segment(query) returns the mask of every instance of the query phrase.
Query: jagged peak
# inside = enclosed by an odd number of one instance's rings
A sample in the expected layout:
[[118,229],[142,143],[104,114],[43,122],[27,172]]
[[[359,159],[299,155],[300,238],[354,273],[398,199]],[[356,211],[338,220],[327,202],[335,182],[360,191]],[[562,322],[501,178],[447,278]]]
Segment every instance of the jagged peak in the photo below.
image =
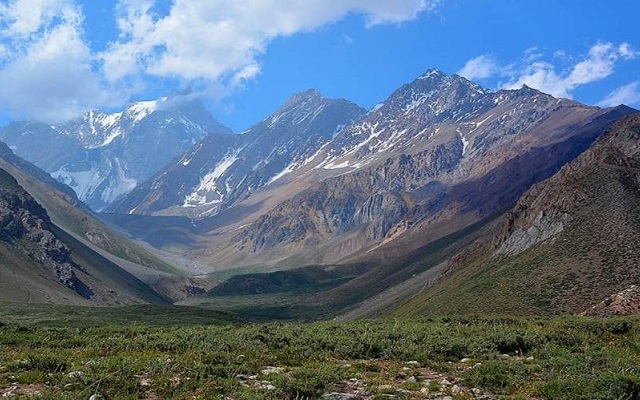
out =
[[426,71],[416,79],[420,80],[433,79],[441,79],[448,76],[448,75],[438,69],[432,68]]
[[424,85],[426,81],[436,86],[449,85],[447,84],[456,83],[464,85],[477,92],[484,94],[489,93],[490,91],[463,77],[456,74],[449,75],[437,69],[431,68],[417,78],[412,84]]
[[280,119],[279,116],[289,113],[294,109],[303,105],[310,102],[324,101],[329,101],[329,99],[324,98],[320,92],[316,89],[311,88],[304,91],[296,93],[292,95],[269,117],[265,120],[273,122]]
[[[516,97],[523,96],[531,97],[532,96],[544,96],[549,98],[556,99],[556,97],[524,84],[519,88],[514,88],[502,89],[495,93],[500,94],[510,94]],[[564,99],[558,99],[561,100],[566,100]]]
[[301,92],[295,93],[288,98],[280,109],[280,110],[289,108],[300,104],[310,100],[319,99],[323,98],[321,93],[316,89],[311,88]]

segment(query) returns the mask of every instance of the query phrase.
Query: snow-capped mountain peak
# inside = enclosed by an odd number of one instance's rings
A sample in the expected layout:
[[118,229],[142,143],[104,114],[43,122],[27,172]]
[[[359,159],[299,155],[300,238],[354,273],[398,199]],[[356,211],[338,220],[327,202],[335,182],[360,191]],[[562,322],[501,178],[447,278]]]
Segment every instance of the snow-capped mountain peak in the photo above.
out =
[[137,123],[153,113],[158,109],[158,105],[159,101],[166,100],[166,98],[160,100],[144,101],[133,103],[126,108],[125,114],[133,119],[133,123]]
[[211,133],[231,133],[229,129],[217,122],[199,101],[180,102],[175,99],[162,98],[157,100],[142,101],[131,104],[122,111],[109,113],[95,110],[89,111],[81,118],[52,127],[37,123],[13,124],[0,130],[0,139],[16,149],[17,154],[51,173],[55,178],[72,187],[80,199],[98,211],[131,191],[138,183],[146,180],[171,160]]

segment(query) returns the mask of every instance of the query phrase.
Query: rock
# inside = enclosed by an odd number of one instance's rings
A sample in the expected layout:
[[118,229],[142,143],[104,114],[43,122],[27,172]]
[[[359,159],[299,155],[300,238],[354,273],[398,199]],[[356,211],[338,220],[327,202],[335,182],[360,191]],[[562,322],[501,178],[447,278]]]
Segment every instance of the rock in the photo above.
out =
[[89,397],[89,400],[103,400],[105,399],[102,395],[98,394],[94,394]]
[[468,363],[472,361],[472,359],[470,358],[464,358],[459,361],[462,363]]
[[420,363],[417,361],[409,361],[405,363],[406,365],[418,367],[420,366]]
[[450,386],[452,384],[449,380],[445,379],[444,379],[439,383],[443,386]]
[[630,287],[622,291],[607,298],[597,305],[579,315],[585,316],[604,317],[624,315],[631,315],[640,314],[640,288],[636,285],[631,285]]
[[359,395],[347,393],[339,393],[335,392],[333,393],[329,393],[321,395],[323,399],[342,400],[359,400],[363,398]]
[[516,229],[511,234],[496,252],[498,254],[512,256],[519,254],[532,247],[536,244],[544,241],[562,232],[565,226],[570,221],[570,216],[555,209],[547,209],[539,212],[536,216],[531,226],[526,229]]
[[268,366],[260,372],[264,375],[275,374],[279,374],[283,372],[284,371],[283,368],[279,367]]
[[534,357],[532,356],[530,356],[526,358],[526,360],[531,361],[535,360],[534,359]]
[[463,390],[457,385],[453,385],[451,389],[452,394],[458,394]]
[[475,387],[471,389],[471,392],[475,395],[479,395],[481,394],[481,390],[477,388],[475,388]]
[[406,381],[406,382],[411,383],[416,383],[417,381],[416,377],[414,376],[409,377]]
[[73,378],[82,378],[84,375],[84,373],[80,371],[72,371],[67,374],[68,377]]

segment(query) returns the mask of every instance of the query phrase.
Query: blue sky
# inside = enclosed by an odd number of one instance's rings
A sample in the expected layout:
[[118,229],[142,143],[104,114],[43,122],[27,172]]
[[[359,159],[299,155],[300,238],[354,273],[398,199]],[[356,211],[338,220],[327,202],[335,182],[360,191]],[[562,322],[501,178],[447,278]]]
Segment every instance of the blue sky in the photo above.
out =
[[588,104],[605,106],[624,103],[640,108],[640,32],[637,28],[640,1],[562,0],[545,1],[491,0],[161,0],[0,0],[0,122],[28,118],[54,122],[75,117],[89,107],[116,111],[129,101],[151,99],[176,93],[203,98],[218,119],[240,132],[273,112],[290,94],[317,87],[326,97],[343,97],[368,108],[385,99],[393,90],[431,68],[461,74],[489,89],[512,88],[527,84],[560,97],[569,97]]

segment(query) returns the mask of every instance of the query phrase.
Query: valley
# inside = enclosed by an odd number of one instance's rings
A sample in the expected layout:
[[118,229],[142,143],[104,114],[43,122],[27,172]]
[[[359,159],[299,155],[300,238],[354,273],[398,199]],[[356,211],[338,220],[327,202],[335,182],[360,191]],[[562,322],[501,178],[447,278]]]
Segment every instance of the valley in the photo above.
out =
[[[48,234],[56,238],[68,256],[65,279],[59,275],[26,279],[24,258],[42,258],[26,245],[20,245],[8,272],[3,300],[73,304],[173,303],[227,312],[252,321],[339,319],[388,316],[489,314],[532,315],[577,313],[638,282],[633,261],[634,216],[624,210],[636,210],[634,186],[637,113],[630,107],[598,108],[551,96],[525,86],[512,90],[489,91],[462,77],[431,69],[391,93],[388,99],[368,111],[344,99],[328,99],[314,89],[293,95],[270,116],[239,135],[223,127],[197,101],[184,104],[173,98],[133,104],[118,114],[87,112],[83,118],[55,128],[20,122],[3,127],[0,136],[16,149],[17,137],[26,152],[32,134],[52,142],[73,140],[105,157],[122,158],[133,142],[151,140],[165,147],[177,130],[186,138],[164,166],[154,151],[136,154],[135,162],[147,165],[147,179],[128,192],[99,205],[83,190],[54,173],[39,153],[22,153],[51,171],[51,175],[3,146],[0,168],[37,203]],[[612,226],[594,224],[614,220],[617,227],[628,226],[629,231],[606,245],[590,232],[610,232]],[[616,218],[597,216],[604,204],[617,204]],[[606,246],[610,254],[629,254],[624,258],[602,259]],[[8,213],[22,213],[13,202],[9,201]],[[571,268],[575,254],[581,254],[580,263]],[[553,266],[559,262],[569,267],[560,272]],[[8,244],[24,243],[8,238]]]
[[398,0],[312,1],[238,0],[1,0],[0,13],[0,398],[14,399],[79,400],[415,400],[640,400],[640,32],[637,28],[640,3],[629,1]]

